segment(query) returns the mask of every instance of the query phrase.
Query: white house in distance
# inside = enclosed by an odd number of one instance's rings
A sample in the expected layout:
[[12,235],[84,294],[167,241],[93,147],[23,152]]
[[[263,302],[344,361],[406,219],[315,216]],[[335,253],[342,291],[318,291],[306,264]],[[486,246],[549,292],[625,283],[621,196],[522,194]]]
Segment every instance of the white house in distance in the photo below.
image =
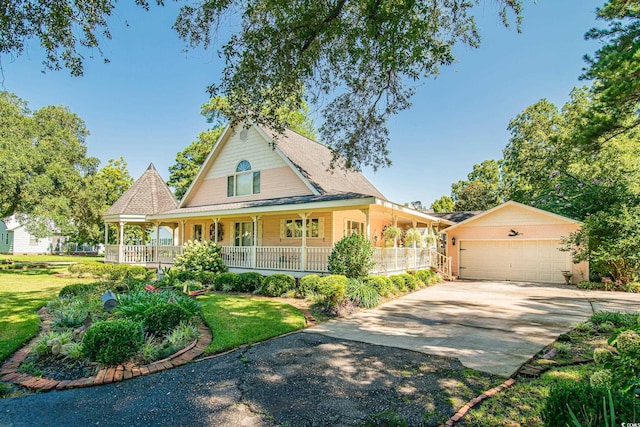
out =
[[17,221],[14,216],[0,220],[0,253],[7,254],[41,254],[54,252],[57,246],[62,244],[63,237],[59,236],[51,236],[43,238],[37,238],[28,232],[26,228]]

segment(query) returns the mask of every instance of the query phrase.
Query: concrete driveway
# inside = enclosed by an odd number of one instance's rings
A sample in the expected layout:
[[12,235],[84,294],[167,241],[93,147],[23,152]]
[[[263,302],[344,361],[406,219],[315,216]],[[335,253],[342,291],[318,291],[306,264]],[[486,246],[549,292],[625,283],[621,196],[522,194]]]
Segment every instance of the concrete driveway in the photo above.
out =
[[543,284],[479,281],[459,281],[439,284],[385,304],[376,309],[360,312],[348,318],[328,322],[306,330],[306,333],[321,334],[333,337],[457,358],[467,367],[505,377],[511,376],[534,355],[576,324],[585,321],[594,311],[640,311],[640,294],[590,291],[581,291],[574,286]]

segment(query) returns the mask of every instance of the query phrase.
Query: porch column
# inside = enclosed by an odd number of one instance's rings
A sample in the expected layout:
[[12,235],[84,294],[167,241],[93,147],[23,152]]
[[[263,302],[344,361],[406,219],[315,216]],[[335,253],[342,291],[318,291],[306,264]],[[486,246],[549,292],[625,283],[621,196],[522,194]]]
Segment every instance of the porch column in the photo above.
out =
[[106,223],[104,224],[105,228],[105,253],[106,251],[106,247],[108,244],[108,233],[109,223]]
[[120,221],[118,224],[119,228],[118,252],[118,263],[122,263],[123,261],[124,250],[123,246],[124,234],[124,222]]
[[159,235],[160,227],[160,222],[156,220],[156,239],[155,252],[153,257],[152,262],[158,262],[160,261],[159,252],[159,239],[160,233]]
[[186,220],[182,220],[181,223],[181,234],[180,245],[184,245],[185,234]]
[[255,268],[257,267],[257,253],[258,231],[258,222],[259,216],[252,216],[251,218],[253,221],[253,240],[252,253],[253,251],[252,267]]
[[302,218],[302,234],[301,247],[300,268],[301,272],[306,270],[306,248],[307,226],[307,222],[309,213],[303,213],[298,215]]
[[371,233],[370,214],[370,210],[368,209],[361,209],[361,211],[365,216],[365,234],[368,241],[371,241]]
[[214,242],[217,246],[218,242],[218,234],[219,224],[220,218],[213,218],[214,226]]

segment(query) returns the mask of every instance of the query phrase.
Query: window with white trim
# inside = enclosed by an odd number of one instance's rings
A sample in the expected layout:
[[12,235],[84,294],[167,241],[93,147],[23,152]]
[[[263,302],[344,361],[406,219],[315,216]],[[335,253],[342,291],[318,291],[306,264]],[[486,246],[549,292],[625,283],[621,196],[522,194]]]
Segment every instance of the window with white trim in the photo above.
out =
[[194,241],[202,241],[203,239],[203,224],[194,224],[193,227],[193,232],[192,236]]
[[[283,239],[298,239],[302,238],[303,232],[303,221],[300,217],[296,219],[281,219],[281,230],[280,237]],[[324,218],[307,218],[306,231],[306,238],[324,238]]]
[[365,224],[362,222],[350,220],[345,220],[345,231],[344,235],[349,236],[355,233],[362,235],[364,235],[365,229]]
[[38,246],[39,242],[39,239],[33,236],[30,236],[29,243],[30,246]]
[[260,194],[260,171],[253,171],[250,163],[246,160],[241,160],[236,167],[236,173],[227,177],[227,193],[228,197],[256,194]]

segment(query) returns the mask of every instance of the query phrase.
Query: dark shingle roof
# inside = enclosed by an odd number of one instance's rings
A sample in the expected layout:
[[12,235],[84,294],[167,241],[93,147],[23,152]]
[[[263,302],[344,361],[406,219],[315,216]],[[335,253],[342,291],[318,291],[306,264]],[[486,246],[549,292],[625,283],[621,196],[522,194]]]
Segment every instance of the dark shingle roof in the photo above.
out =
[[150,164],[148,168],[138,180],[106,211],[104,215],[152,215],[177,208],[178,203],[173,194],[165,183],[153,164]]
[[461,212],[439,213],[429,213],[427,214],[435,217],[445,219],[457,223],[459,223],[467,219],[482,213],[485,211],[467,211],[465,212]]

